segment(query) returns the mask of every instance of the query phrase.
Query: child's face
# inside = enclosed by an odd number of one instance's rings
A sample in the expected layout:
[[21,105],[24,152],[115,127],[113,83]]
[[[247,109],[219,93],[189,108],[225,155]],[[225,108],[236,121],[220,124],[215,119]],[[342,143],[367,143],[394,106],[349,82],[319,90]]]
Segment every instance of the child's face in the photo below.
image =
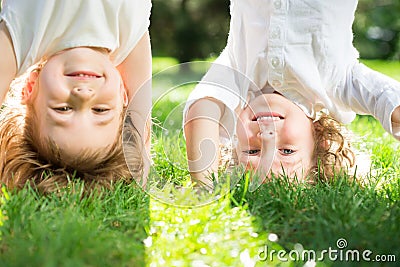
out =
[[281,95],[275,94],[264,94],[257,97],[242,111],[239,117],[237,128],[238,143],[237,148],[238,158],[239,162],[245,165],[248,170],[253,170],[258,171],[265,177],[270,177],[271,173],[278,174],[286,174],[290,177],[297,176],[300,180],[305,175],[314,164],[313,160],[314,142],[312,122],[299,107]]
[[127,104],[127,96],[118,70],[114,67],[107,54],[88,48],[74,48],[57,54],[49,59],[39,74],[32,73],[30,80],[31,84],[26,87],[23,98],[26,103],[30,101],[35,111],[37,119],[37,128],[40,138],[47,138],[53,140],[60,150],[64,152],[66,157],[73,157],[84,150],[98,151],[114,144],[120,126],[123,107]]

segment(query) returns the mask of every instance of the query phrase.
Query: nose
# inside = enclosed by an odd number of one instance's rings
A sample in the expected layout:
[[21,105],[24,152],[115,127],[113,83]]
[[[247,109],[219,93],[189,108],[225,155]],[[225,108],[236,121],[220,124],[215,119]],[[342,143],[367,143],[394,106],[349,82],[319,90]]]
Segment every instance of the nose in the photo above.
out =
[[90,100],[94,95],[94,90],[90,88],[84,87],[77,87],[73,89],[72,94],[77,97],[81,99],[87,101],[85,100]]
[[[261,120],[262,121],[258,121],[258,129],[256,129],[257,135],[257,137],[262,139],[262,142],[264,145],[268,143],[274,143],[277,136],[277,130],[276,125],[275,123]],[[266,138],[266,137],[270,137],[271,138]]]

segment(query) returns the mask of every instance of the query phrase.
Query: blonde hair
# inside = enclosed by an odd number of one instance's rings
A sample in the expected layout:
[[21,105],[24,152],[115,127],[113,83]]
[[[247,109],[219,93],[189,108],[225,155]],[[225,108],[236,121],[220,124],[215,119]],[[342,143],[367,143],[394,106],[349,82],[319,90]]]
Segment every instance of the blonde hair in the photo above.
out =
[[[16,188],[21,189],[27,182],[42,192],[51,192],[67,185],[72,179],[78,179],[85,182],[85,188],[90,189],[100,186],[109,187],[114,181],[121,180],[131,183],[132,175],[136,178],[142,175],[143,164],[141,156],[141,148],[137,133],[129,131],[125,133],[131,135],[130,155],[137,156],[134,161],[131,157],[130,162],[134,162],[137,164],[132,168],[128,169],[122,148],[121,128],[116,142],[106,151],[101,151],[93,153],[84,152],[78,155],[75,160],[66,164],[57,156],[60,152],[54,142],[46,142],[49,150],[55,153],[55,158],[46,158],[41,154],[36,146],[37,142],[34,138],[34,128],[32,124],[24,122],[25,118],[24,114],[13,109],[9,109],[1,113],[2,123],[0,127],[0,172],[1,182],[11,189]],[[107,155],[101,157],[99,162],[99,155],[103,153]]]
[[[356,157],[350,143],[351,132],[330,116],[323,113],[313,124],[314,139],[315,143],[312,157],[315,163],[310,169],[305,172],[305,177],[297,177],[300,182],[304,178],[307,183],[313,184],[318,181],[332,181],[336,176],[344,173],[349,174],[354,174],[355,168]],[[232,144],[228,145],[220,145],[220,153],[219,164],[220,170],[225,171],[229,168],[233,168],[238,165],[239,162],[237,156],[236,149],[232,148]],[[353,176],[354,179],[361,181],[362,177],[357,177]]]
[[[15,188],[19,189],[29,183],[43,193],[55,191],[68,185],[70,181],[76,179],[84,181],[85,188],[89,190],[100,187],[109,187],[116,181],[120,180],[131,183],[132,178],[140,179],[143,174],[143,160],[142,156],[143,144],[139,133],[133,124],[125,124],[123,120],[125,109],[122,113],[120,127],[115,143],[107,149],[95,152],[83,151],[70,162],[63,161],[61,156],[62,152],[52,140],[40,140],[39,135],[36,131],[35,124],[35,112],[26,112],[27,108],[34,109],[30,106],[12,105],[2,107],[0,118],[1,122],[0,129],[0,181],[11,189]],[[124,132],[126,143],[125,154],[129,155],[129,169],[126,163],[122,143],[122,132]],[[38,67],[32,70],[37,71]],[[14,91],[14,96],[18,96]]]
[[312,180],[330,181],[335,178],[336,175],[352,171],[355,166],[355,154],[349,142],[350,132],[336,120],[324,113],[319,119],[314,122],[314,135],[315,145],[313,155],[314,160],[315,158],[316,165],[310,170],[309,175]]

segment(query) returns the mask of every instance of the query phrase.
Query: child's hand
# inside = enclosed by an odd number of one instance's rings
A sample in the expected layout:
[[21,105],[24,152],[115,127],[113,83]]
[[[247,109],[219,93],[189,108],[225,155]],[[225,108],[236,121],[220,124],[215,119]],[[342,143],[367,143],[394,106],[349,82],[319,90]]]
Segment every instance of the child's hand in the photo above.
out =
[[398,106],[393,112],[391,118],[392,126],[392,130],[394,135],[396,139],[400,140],[400,106]]
[[249,187],[249,191],[252,192],[256,190],[262,183],[264,183],[270,173],[273,162],[275,155],[275,143],[276,133],[274,124],[269,121],[265,121],[264,123],[262,119],[259,120],[260,132],[261,142],[262,140],[260,163],[259,161],[257,172],[255,176],[251,182]]

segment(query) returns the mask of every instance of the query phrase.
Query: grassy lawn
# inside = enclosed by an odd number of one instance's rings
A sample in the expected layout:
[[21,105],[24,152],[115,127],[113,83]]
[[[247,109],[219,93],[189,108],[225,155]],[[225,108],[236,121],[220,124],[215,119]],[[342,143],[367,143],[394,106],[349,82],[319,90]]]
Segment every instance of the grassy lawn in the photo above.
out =
[[[198,200],[192,192],[182,191],[172,205],[168,203],[172,184],[184,187],[189,180],[185,159],[185,150],[181,128],[181,111],[187,95],[193,85],[189,82],[200,78],[203,70],[200,63],[199,68],[183,77],[178,76],[176,67],[155,76],[155,106],[153,115],[159,123],[154,129],[154,171],[162,180],[161,188],[149,188],[150,196],[133,185],[117,185],[113,191],[105,191],[89,196],[81,196],[79,183],[72,185],[74,190],[67,189],[55,195],[41,196],[28,187],[21,191],[4,193],[1,201],[0,230],[0,266],[275,266],[315,266],[315,261],[292,261],[298,255],[315,256],[317,266],[397,266],[394,262],[364,261],[362,256],[374,260],[383,259],[400,261],[400,184],[399,143],[389,136],[375,120],[368,116],[359,116],[349,127],[357,134],[355,146],[371,155],[372,164],[369,184],[363,187],[340,176],[331,184],[319,183],[314,186],[295,186],[284,180],[275,180],[250,193],[248,189],[248,177],[243,177],[232,189],[202,201],[199,206],[193,207]],[[364,61],[367,65],[400,80],[400,62]],[[154,74],[177,63],[171,58],[154,58]],[[168,91],[175,83],[185,83],[181,87]],[[357,252],[360,258],[356,260]]]

